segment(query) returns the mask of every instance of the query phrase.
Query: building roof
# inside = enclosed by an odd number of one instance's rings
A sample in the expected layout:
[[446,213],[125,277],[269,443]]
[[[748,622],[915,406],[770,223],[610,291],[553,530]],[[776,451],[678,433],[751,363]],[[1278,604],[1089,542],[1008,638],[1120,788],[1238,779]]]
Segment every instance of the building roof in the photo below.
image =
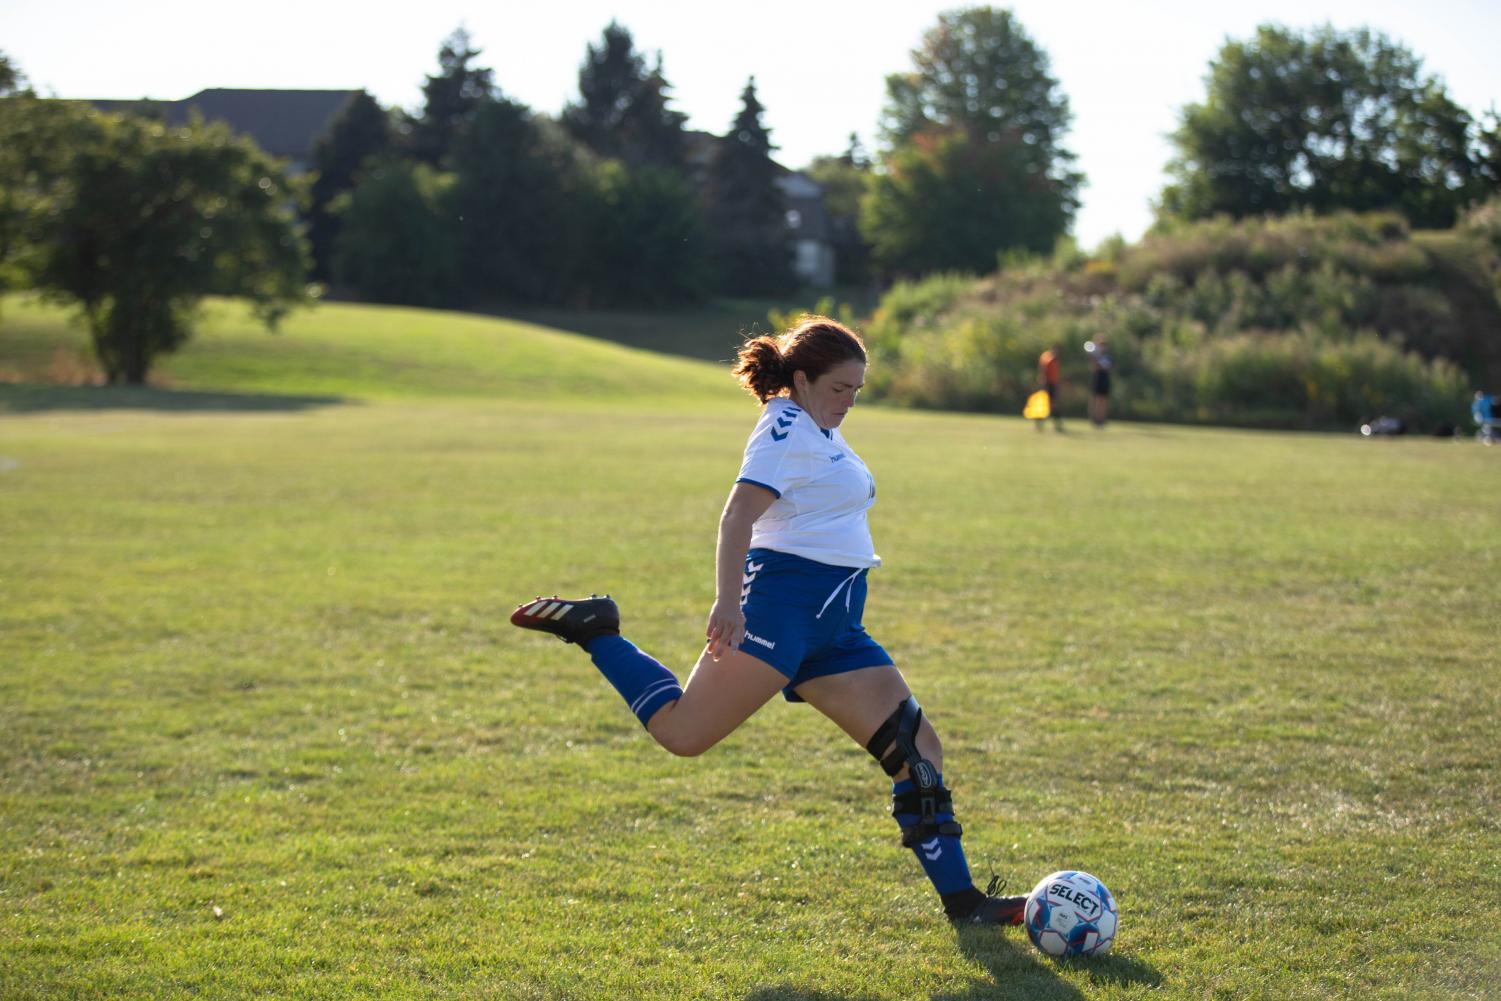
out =
[[248,90],[217,88],[204,90],[181,101],[141,100],[92,100],[87,102],[105,111],[159,114],[170,124],[185,123],[195,109],[205,120],[225,122],[236,132],[250,136],[265,152],[301,161],[310,161],[316,143],[334,118],[360,90]]

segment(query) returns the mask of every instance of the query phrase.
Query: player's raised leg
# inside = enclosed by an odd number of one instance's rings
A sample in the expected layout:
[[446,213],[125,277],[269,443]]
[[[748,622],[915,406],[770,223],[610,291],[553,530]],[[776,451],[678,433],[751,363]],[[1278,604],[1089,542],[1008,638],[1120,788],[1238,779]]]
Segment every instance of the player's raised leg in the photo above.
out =
[[717,661],[706,651],[692,671],[685,690],[671,671],[619,634],[620,614],[612,598],[592,595],[582,599],[540,598],[517,607],[510,620],[521,628],[545,632],[584,648],[598,669],[613,686],[649,733],[667,750],[685,756],[701,754],[731,732],[786,685],[787,677],[762,661],[740,651],[727,651]]
[[661,707],[647,723],[647,729],[662,746],[675,754],[687,756],[700,754],[724,738],[759,709],[787,684],[787,678],[768,664],[742,651],[727,652],[716,661],[706,649],[692,671],[680,698]]
[[990,924],[1021,924],[1025,903],[1023,896],[994,896],[995,881],[984,893],[975,887],[960,840],[962,831],[954,817],[951,798],[942,781],[942,745],[931,723],[924,718],[899,670],[893,666],[880,666],[815,678],[800,684],[795,691],[875,756],[893,779],[893,814],[903,832],[902,845],[911,848],[940,897],[950,919]]

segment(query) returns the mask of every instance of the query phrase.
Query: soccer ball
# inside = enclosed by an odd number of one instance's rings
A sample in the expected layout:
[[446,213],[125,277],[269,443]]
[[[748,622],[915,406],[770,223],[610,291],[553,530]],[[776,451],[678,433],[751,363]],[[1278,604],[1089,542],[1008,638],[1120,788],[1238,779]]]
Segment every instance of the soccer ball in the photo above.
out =
[[1117,931],[1118,911],[1114,898],[1104,884],[1088,873],[1070,870],[1051,873],[1040,881],[1027,897],[1024,914],[1025,926],[1033,944],[1042,952],[1051,956],[1094,956],[1108,952]]

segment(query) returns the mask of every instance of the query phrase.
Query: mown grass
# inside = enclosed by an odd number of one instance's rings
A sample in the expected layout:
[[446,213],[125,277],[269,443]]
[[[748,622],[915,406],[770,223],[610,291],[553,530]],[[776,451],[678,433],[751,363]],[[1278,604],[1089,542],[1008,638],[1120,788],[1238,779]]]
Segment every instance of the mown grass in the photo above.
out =
[[[1497,624],[1499,455],[1473,444],[1118,425],[1103,433],[1037,434],[1017,420],[857,409],[845,430],[880,482],[873,524],[886,565],[873,576],[867,623],[898,660],[941,732],[970,858],[1023,886],[1057,867],[1087,867],[1113,887],[1123,910],[1117,950],[1097,962],[1048,962],[1017,933],[952,930],[885,814],[886,784],[871,759],[808,708],[776,702],[706,757],[680,761],[656,749],[579,651],[508,627],[509,608],[540,591],[610,590],[623,602],[629,636],[676,667],[692,662],[711,594],[714,523],[755,411],[719,371],[550,333],[444,315],[325,307],[270,339],[224,313],[165,371],[176,390],[0,389],[0,647],[0,997],[818,998],[1491,998],[1501,975]],[[42,360],[67,338],[53,313],[7,302],[0,353],[23,325]]]

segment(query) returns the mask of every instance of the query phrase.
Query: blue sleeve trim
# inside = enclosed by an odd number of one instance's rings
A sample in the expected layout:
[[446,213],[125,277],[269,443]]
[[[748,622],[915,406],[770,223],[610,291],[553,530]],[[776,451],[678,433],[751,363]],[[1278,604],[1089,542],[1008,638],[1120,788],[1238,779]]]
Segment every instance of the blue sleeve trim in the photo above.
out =
[[775,488],[761,482],[747,478],[741,477],[734,482],[739,483],[745,483],[762,488],[772,493],[776,498],[781,499],[782,493]]

